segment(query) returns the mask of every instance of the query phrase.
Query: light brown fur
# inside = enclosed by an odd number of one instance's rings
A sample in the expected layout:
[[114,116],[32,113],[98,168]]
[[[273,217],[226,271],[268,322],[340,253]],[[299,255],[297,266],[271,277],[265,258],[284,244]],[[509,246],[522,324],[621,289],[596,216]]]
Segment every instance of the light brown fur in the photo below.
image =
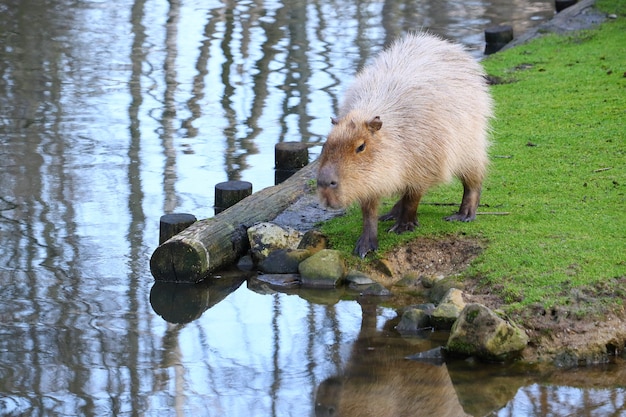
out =
[[361,204],[364,218],[363,232],[354,252],[363,257],[377,247],[377,210],[381,197],[396,194],[403,196],[390,212],[381,219],[397,219],[391,230],[400,233],[411,230],[417,225],[416,211],[422,196],[432,186],[449,181],[456,176],[463,182],[464,196],[458,213],[446,218],[450,220],[470,221],[474,219],[488,162],[488,124],[492,114],[492,102],[481,66],[460,46],[426,34],[410,34],[396,42],[359,73],[347,91],[320,158],[320,167],[317,180],[320,199],[325,204],[336,209],[356,201]]

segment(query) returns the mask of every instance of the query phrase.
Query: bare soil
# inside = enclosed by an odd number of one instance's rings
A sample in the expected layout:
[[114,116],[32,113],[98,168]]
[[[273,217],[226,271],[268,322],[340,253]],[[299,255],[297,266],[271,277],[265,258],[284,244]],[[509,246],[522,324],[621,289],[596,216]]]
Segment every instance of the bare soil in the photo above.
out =
[[[523,353],[523,359],[529,362],[550,362],[563,367],[604,363],[620,356],[624,357],[626,338],[626,315],[624,311],[606,310],[604,299],[613,296],[602,288],[573,291],[570,303],[566,306],[547,309],[540,305],[533,305],[511,317],[517,324],[525,329],[530,339],[530,343]],[[479,255],[486,243],[475,239],[460,237],[439,238],[419,238],[383,257],[373,272],[383,284],[394,288],[394,292],[414,294],[424,290],[422,282],[428,279],[454,276],[462,273],[474,258]],[[503,300],[488,287],[480,283],[478,278],[466,278],[459,281],[459,287],[463,289],[465,301],[481,303],[492,309],[501,309],[505,306]],[[618,284],[626,287],[626,277],[621,277]],[[415,282],[407,284],[406,277],[413,277]],[[400,303],[406,302],[406,298],[398,297],[396,301]],[[397,286],[398,282],[404,286],[405,290]]]

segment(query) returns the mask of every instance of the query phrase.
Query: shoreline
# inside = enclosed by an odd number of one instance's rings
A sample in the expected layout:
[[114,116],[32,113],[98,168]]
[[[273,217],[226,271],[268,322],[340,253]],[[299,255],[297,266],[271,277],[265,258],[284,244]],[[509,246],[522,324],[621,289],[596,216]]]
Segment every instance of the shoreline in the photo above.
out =
[[[525,329],[531,341],[522,354],[522,360],[529,363],[550,363],[562,367],[582,366],[606,363],[612,360],[621,360],[626,339],[626,317],[624,311],[605,313],[601,320],[592,316],[573,318],[566,309],[552,309],[548,312],[539,305],[528,308],[515,318],[516,323]],[[604,22],[610,17],[596,9],[594,0],[584,0],[560,12],[548,21],[544,22],[515,38],[501,50],[505,50],[522,45],[529,41],[549,33],[562,34],[593,28]],[[307,192],[271,222],[303,231],[314,229],[315,225],[343,214],[343,210],[327,210],[320,206],[315,194]],[[474,281],[465,279],[464,284],[468,287],[464,291],[469,302],[480,302],[491,308],[497,309],[505,303],[480,291]]]

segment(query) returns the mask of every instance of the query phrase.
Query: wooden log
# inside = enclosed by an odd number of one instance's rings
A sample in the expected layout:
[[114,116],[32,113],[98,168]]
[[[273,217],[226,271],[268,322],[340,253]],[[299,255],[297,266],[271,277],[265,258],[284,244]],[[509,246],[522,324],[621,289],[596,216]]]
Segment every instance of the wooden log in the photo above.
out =
[[304,194],[310,191],[310,181],[315,178],[318,165],[317,161],[310,164],[281,184],[264,189],[249,196],[233,206],[211,218],[197,221],[189,227],[157,247],[150,260],[150,268],[155,280],[170,282],[199,282],[214,271],[232,264],[249,248],[246,229],[255,223],[272,220]]

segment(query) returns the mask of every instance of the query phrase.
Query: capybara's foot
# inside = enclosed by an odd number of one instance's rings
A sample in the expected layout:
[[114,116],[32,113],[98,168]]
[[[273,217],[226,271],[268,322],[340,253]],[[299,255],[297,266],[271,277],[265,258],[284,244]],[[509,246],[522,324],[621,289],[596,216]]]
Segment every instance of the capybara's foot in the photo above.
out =
[[409,232],[414,231],[415,228],[419,226],[418,222],[416,221],[414,222],[397,222],[393,227],[388,230],[388,232],[394,232],[398,234],[401,234],[405,232]]
[[363,234],[358,240],[356,246],[353,253],[361,258],[365,258],[369,252],[377,251],[378,247],[377,237],[374,237]]
[[445,217],[446,222],[447,221],[454,221],[469,222],[474,220],[476,216],[475,214],[458,212],[450,216]]
[[379,216],[378,220],[381,221],[395,220],[396,218],[396,217],[390,210],[390,212],[383,215]]

